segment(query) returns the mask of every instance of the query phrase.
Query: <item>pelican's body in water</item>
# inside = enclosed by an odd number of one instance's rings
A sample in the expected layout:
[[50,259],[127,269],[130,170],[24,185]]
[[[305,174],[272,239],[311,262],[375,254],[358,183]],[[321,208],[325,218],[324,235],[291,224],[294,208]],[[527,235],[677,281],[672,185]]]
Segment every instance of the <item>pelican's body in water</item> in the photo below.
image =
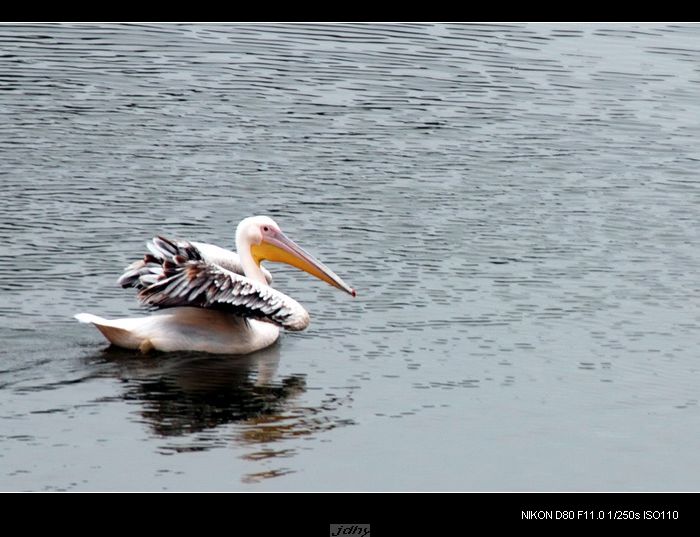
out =
[[278,340],[280,329],[303,330],[309,325],[309,314],[298,302],[271,287],[271,275],[260,263],[266,260],[290,264],[354,296],[355,292],[334,273],[284,235],[277,224],[269,217],[257,216],[244,219],[238,226],[236,232],[237,253],[209,244],[156,237],[148,245],[150,253],[128,267],[119,280],[120,286],[137,288],[140,303],[160,310],[150,316],[109,320],[87,313],[80,313],[75,316],[79,321],[94,324],[112,344],[130,349],[170,351],[190,350],[216,353],[247,354],[266,347]]

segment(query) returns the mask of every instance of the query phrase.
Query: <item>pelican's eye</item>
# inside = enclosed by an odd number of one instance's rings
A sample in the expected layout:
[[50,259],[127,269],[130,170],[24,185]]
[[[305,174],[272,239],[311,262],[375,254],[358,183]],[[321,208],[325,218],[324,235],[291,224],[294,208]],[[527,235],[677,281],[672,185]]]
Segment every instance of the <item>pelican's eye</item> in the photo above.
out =
[[269,232],[270,230],[271,229],[267,226],[263,226],[263,228],[262,228],[264,232]]

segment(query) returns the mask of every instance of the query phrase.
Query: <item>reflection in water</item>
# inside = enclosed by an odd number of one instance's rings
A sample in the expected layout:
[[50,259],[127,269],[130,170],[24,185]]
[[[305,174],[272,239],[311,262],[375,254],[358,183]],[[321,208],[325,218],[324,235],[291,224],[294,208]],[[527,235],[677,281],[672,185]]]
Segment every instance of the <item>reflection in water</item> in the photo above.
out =
[[[297,451],[293,448],[274,449],[274,443],[314,434],[353,422],[337,419],[328,414],[349,399],[330,396],[317,408],[297,405],[294,400],[307,389],[304,375],[291,375],[277,379],[277,373],[280,357],[280,345],[275,345],[259,352],[243,356],[212,355],[188,352],[142,356],[127,350],[111,347],[104,350],[97,361],[117,367],[115,371],[124,386],[123,400],[139,403],[139,416],[157,436],[169,440],[160,450],[165,454],[199,451],[228,446],[231,442],[252,448],[243,458],[250,461],[268,461],[272,459],[292,457]],[[276,468],[242,476],[243,482],[252,482],[289,473],[287,468]]]
[[304,390],[305,382],[301,376],[293,376],[274,382],[279,360],[279,347],[275,345],[263,352],[245,356],[215,356],[199,353],[174,353],[152,357],[134,358],[134,352],[110,347],[103,353],[105,357],[119,365],[120,375],[125,384],[124,399],[142,403],[141,416],[156,434],[165,437],[186,435],[215,428],[228,423],[244,421],[262,415],[281,412],[287,399]]

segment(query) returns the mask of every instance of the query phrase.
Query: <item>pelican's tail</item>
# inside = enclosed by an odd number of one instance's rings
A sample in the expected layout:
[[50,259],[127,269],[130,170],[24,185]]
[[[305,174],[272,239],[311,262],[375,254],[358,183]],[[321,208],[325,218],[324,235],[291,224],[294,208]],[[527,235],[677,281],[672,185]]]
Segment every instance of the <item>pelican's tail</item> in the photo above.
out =
[[143,337],[139,337],[123,325],[125,320],[110,320],[94,315],[87,313],[80,313],[73,316],[82,323],[90,323],[97,327],[104,336],[108,340],[113,344],[122,347],[135,349],[139,348],[143,341]]

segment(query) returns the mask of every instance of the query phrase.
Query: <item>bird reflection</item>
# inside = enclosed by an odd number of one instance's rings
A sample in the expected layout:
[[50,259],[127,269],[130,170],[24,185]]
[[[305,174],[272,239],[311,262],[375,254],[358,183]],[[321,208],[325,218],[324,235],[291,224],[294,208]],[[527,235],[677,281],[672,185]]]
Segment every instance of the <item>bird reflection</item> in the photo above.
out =
[[141,405],[141,415],[154,433],[164,437],[182,436],[213,429],[225,424],[269,419],[284,411],[286,403],[295,396],[305,391],[305,380],[303,376],[293,375],[276,380],[280,354],[278,344],[269,348],[249,355],[237,356],[215,356],[207,354],[186,352],[143,357],[116,347],[110,347],[103,351],[102,358],[118,368],[125,390],[122,398],[128,401],[138,401]]
[[236,356],[206,354],[191,352],[143,355],[115,347],[109,347],[90,360],[93,365],[107,367],[97,375],[115,376],[122,382],[123,392],[119,399],[138,403],[139,417],[155,435],[165,440],[162,453],[204,451],[233,444],[249,448],[242,458],[263,466],[264,470],[240,476],[245,484],[284,475],[292,471],[285,467],[270,467],[268,463],[292,457],[297,453],[296,440],[338,427],[353,424],[352,420],[339,418],[334,412],[352,400],[351,392],[344,395],[326,394],[317,406],[303,405],[296,399],[307,390],[305,375],[277,376],[281,347],[276,344],[253,354]]

